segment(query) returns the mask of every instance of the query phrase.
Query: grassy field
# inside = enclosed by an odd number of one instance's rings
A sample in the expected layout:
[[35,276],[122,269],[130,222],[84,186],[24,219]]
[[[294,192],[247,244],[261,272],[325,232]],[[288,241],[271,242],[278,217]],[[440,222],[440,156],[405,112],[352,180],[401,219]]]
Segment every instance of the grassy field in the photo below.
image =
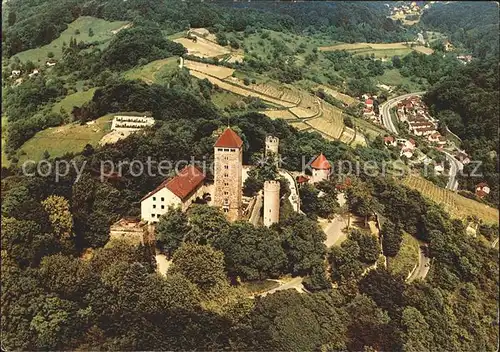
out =
[[[88,16],[83,16],[69,24],[67,29],[61,33],[59,37],[48,44],[39,48],[24,51],[15,55],[17,57],[23,62],[29,60],[43,63],[48,59],[46,55],[50,52],[54,53],[54,59],[60,59],[62,54],[62,46],[63,42],[69,43],[71,37],[76,38],[77,42],[82,41],[86,43],[91,42],[100,42],[99,47],[104,47],[113,36],[115,31],[129,24],[128,22],[120,21],[116,21],[112,22]],[[92,28],[94,34],[91,38],[88,34],[90,28]],[[81,33],[76,34],[77,29]]]
[[222,109],[223,109],[229,106],[242,100],[242,97],[236,94],[232,93],[228,91],[222,91],[216,93],[211,96],[212,100],[213,103],[218,107]]
[[270,290],[279,286],[279,284],[274,281],[265,280],[261,281],[250,281],[242,283],[241,286],[244,290],[250,294],[256,294],[264,292]]
[[97,88],[92,88],[85,91],[80,91],[69,95],[64,98],[59,102],[55,103],[52,110],[59,113],[62,107],[67,113],[71,113],[74,106],[81,107],[85,103],[91,100]]
[[170,57],[170,58],[153,61],[143,66],[134,68],[125,72],[124,77],[128,79],[139,79],[144,81],[149,84],[156,83],[161,83],[164,76],[174,71],[179,65],[177,61],[179,57]]
[[78,123],[72,123],[57,127],[51,127],[39,132],[33,137],[22,145],[20,149],[20,153],[19,161],[21,165],[23,161],[30,159],[38,161],[42,159],[45,150],[48,151],[51,157],[61,156],[68,152],[76,153],[81,151],[87,143],[97,147],[99,141],[110,129],[112,117],[117,113],[103,116],[97,119],[95,124],[89,125],[81,125]]
[[351,119],[358,130],[371,140],[378,136],[383,136],[387,131],[381,127],[379,127],[361,118],[353,117],[351,115]]
[[498,224],[499,214],[499,210],[471,199],[466,198],[458,194],[446,189],[437,186],[431,182],[421,177],[414,176],[410,176],[403,179],[403,184],[419,191],[426,197],[443,206],[454,218],[463,219],[469,216],[475,216],[486,223],[493,224]]
[[406,277],[411,271],[418,262],[419,250],[419,243],[414,237],[407,233],[403,233],[403,238],[400,249],[398,253],[394,258],[387,257],[388,270],[394,274],[401,274]]
[[411,81],[409,77],[405,77],[401,75],[398,69],[386,69],[383,75],[377,76],[374,78],[378,80],[378,84],[383,84],[387,85],[392,86],[402,85],[407,86],[410,91],[417,91],[421,90],[426,86],[426,82],[423,78],[423,83],[422,85],[416,82]]

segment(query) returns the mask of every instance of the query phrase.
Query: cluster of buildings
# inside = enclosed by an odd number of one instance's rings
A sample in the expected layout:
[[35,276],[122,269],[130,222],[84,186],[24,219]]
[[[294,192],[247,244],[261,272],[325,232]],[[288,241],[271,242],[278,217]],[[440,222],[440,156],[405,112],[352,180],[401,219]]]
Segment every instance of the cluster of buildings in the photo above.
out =
[[134,132],[142,129],[146,127],[153,126],[155,122],[154,117],[142,116],[114,116],[112,122],[111,131],[123,131]]
[[416,15],[420,14],[421,9],[419,5],[415,2],[411,2],[410,4],[404,4],[396,6],[391,9],[391,16],[401,16],[412,15]]
[[397,114],[400,121],[407,123],[409,132],[412,134],[426,138],[429,142],[434,144],[441,148],[445,146],[447,142],[445,137],[440,134],[437,130],[437,121],[430,116],[426,107],[418,96],[413,96],[399,102],[397,106]]
[[416,143],[412,138],[408,139],[400,138],[396,138],[392,136],[388,136],[384,137],[384,144],[387,146],[399,147],[400,149],[400,156],[404,156],[409,159],[412,158],[415,152],[416,147]]
[[363,117],[375,123],[381,123],[378,113],[375,113],[374,108],[374,103],[377,98],[377,96],[370,96],[366,94],[365,93],[362,97],[362,101],[363,99],[365,103],[363,110]]
[[464,64],[467,64],[471,62],[473,58],[472,55],[459,55],[455,58]]
[[[189,165],[184,168],[175,176],[163,182],[141,200],[141,219],[149,223],[157,223],[160,217],[167,212],[170,206],[180,207],[183,211],[187,210],[192,203],[201,201],[221,209],[231,222],[242,218],[243,203],[242,199],[243,185],[243,142],[236,132],[228,127],[219,137],[214,146],[214,180],[213,184],[206,182],[205,174],[197,167],[193,165]],[[264,183],[264,200],[263,205],[264,225],[269,226],[279,221],[280,197],[280,182],[275,180],[271,180]],[[265,150],[266,155],[273,154],[278,156],[279,139],[269,135],[266,139]]]
[[315,184],[327,179],[331,176],[332,167],[326,157],[321,152],[313,161],[310,165],[312,176],[304,175],[300,175],[296,177],[297,184],[301,187],[303,185],[308,183]]
[[[227,128],[218,138],[214,146],[214,182],[207,182],[205,173],[193,164],[185,167],[173,177],[168,178],[141,199],[141,221],[130,219],[122,219],[110,227],[110,238],[129,238],[137,242],[146,243],[145,238],[154,238],[150,235],[154,230],[154,226],[171,206],[178,207],[184,212],[194,203],[204,203],[221,209],[230,221],[242,220],[243,208],[243,141],[231,128]],[[275,223],[279,222],[280,202],[280,182],[276,180],[264,181],[263,194],[263,226],[270,226]],[[331,171],[331,165],[322,153],[311,163],[312,177],[301,175],[297,180],[299,185],[308,182],[315,183],[328,179]],[[279,139],[272,136],[267,136],[265,146],[265,155],[271,154],[278,155]]]

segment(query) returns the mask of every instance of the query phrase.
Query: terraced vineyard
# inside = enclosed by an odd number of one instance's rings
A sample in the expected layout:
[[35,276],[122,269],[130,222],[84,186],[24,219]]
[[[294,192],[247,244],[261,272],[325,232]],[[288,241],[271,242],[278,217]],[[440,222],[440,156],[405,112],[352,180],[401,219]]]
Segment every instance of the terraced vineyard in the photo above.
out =
[[487,223],[498,223],[499,212],[498,210],[471,199],[466,198],[458,194],[446,189],[437,186],[431,182],[421,177],[415,176],[408,176],[403,180],[403,184],[413,189],[420,191],[422,195],[443,206],[453,217],[462,219],[468,216],[475,216]]
[[289,110],[267,110],[262,113],[272,119],[278,119],[293,120],[297,118],[296,116],[292,114]]
[[316,88],[321,88],[326,93],[348,105],[353,105],[358,103],[360,102],[356,99],[352,97],[345,94],[339,92],[329,87],[322,85],[320,85]]
[[306,130],[311,128],[311,126],[309,126],[303,122],[293,122],[289,123],[291,126],[296,128],[300,131]]
[[350,144],[354,140],[356,133],[353,129],[346,127],[345,127],[343,132],[340,138],[341,141],[347,144]]
[[319,113],[319,109],[313,110],[300,106],[299,106],[297,107],[290,108],[290,112],[294,114],[297,118],[305,119],[307,118],[311,118],[317,116]]
[[342,131],[342,126],[339,125],[332,119],[324,116],[322,117],[315,118],[307,121],[306,124],[323,133],[332,138],[337,139],[341,137]]
[[222,66],[211,65],[198,62],[189,60],[184,60],[184,64],[188,69],[193,70],[204,73],[219,79],[224,79],[232,75],[234,71],[234,69],[229,68]]
[[[268,81],[261,83],[246,85],[237,73],[233,78],[234,70],[225,67],[195,62],[186,60],[185,66],[189,69],[192,75],[201,79],[206,79],[223,89],[242,96],[253,96],[286,109],[262,111],[269,117],[275,119],[280,118],[288,120],[290,124],[300,130],[312,129],[320,133],[329,140],[340,140],[346,143],[365,144],[364,137],[359,133],[359,139],[354,130],[345,128],[342,110],[324,102],[310,93],[296,88],[278,84],[274,82]],[[332,90],[331,93],[344,101],[352,103],[357,100]]]

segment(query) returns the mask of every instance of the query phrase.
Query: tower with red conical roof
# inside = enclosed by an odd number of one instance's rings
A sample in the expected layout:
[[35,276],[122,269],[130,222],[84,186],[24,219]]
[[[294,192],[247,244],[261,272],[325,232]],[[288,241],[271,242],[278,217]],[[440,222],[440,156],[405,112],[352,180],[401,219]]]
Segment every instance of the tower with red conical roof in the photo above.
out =
[[220,207],[231,222],[237,220],[241,217],[242,197],[242,152],[243,142],[236,132],[228,127],[218,138],[214,146],[214,193],[213,202],[214,206]]
[[331,171],[331,166],[326,157],[321,153],[321,154],[317,156],[315,160],[311,163],[312,173],[312,177],[311,179],[312,183],[317,183],[321,181],[326,180],[329,178]]

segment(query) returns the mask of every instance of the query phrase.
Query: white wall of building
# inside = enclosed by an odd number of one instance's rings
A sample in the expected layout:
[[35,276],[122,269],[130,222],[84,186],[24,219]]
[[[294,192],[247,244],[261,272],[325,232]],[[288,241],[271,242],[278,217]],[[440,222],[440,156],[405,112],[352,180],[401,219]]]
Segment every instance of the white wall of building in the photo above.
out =
[[322,170],[324,169],[314,169],[313,167],[312,171],[312,175],[311,182],[313,183],[317,183],[328,179],[330,173],[330,169]]
[[280,185],[279,181],[264,181],[264,208],[263,212],[264,220],[264,226],[268,227],[275,223],[279,222],[280,199],[279,195],[280,191]]
[[145,199],[141,203],[141,218],[148,222],[158,222],[160,216],[164,214],[168,211],[169,206],[179,206],[184,207],[182,200],[166,188],[162,188],[157,192]]

